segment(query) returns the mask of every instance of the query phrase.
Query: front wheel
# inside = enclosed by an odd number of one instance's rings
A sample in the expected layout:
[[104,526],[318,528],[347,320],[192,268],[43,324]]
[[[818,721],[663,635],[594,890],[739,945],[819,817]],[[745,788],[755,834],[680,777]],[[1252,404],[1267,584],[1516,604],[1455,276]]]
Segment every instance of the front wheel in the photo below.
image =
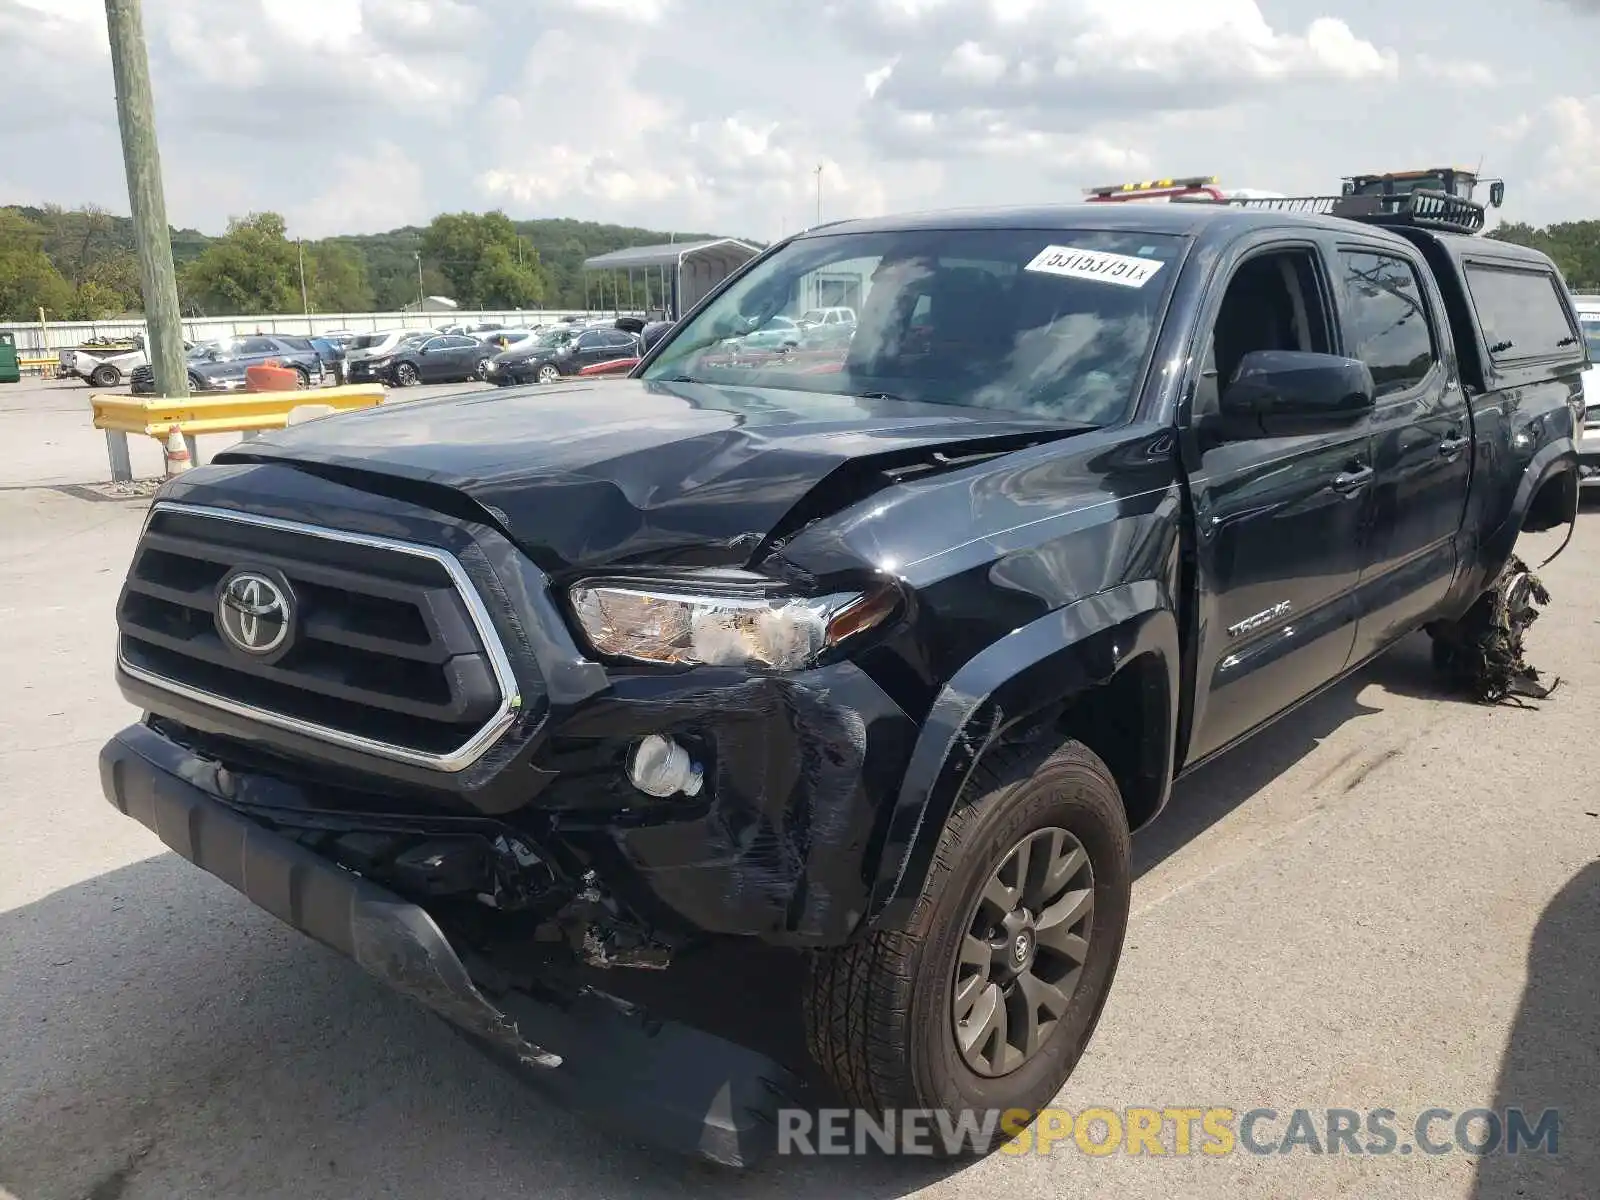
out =
[[537,381],[542,384],[551,384],[560,379],[560,371],[552,364],[543,364],[537,371]]
[[988,1152],[1014,1135],[1056,1096],[1081,1057],[1105,1003],[1122,949],[1131,897],[1130,835],[1120,792],[1106,765],[1083,744],[1069,741],[1043,761],[1019,751],[1000,762],[980,764],[968,786],[977,793],[946,824],[925,889],[905,929],[879,932],[813,958],[806,1004],[810,1052],[850,1105],[878,1113],[909,1108],[943,1110],[970,1133],[965,1145],[938,1148],[938,1153]]
[[417,385],[420,381],[420,376],[415,365],[404,362],[397,365],[394,370],[395,379],[399,386],[408,387]]

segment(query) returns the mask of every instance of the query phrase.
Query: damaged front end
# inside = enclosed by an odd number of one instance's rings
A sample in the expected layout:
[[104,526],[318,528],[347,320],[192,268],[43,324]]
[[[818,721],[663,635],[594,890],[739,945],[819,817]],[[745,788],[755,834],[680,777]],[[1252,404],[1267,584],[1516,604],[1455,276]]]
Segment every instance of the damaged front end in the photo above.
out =
[[[544,1093],[571,1107],[626,1120],[642,1139],[731,1166],[747,1166],[770,1152],[776,1105],[800,1101],[806,1085],[784,1068],[754,1051],[570,980],[553,955],[541,966],[516,928],[600,965],[640,965],[649,936],[628,921],[590,878],[566,879],[520,835],[471,818],[458,825],[388,814],[311,811],[288,785],[204,758],[148,725],[135,725],[109,741],[99,756],[104,793],[120,811],[151,829],[175,852],[225,882],[284,923],[346,956],[385,985],[432,1010]],[[491,935],[465,916],[474,908],[502,913]]]

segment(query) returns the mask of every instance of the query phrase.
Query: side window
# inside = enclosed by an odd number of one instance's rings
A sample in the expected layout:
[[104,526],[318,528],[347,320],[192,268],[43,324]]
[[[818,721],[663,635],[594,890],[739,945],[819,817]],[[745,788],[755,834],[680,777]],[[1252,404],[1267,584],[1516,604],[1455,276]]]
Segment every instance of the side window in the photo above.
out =
[[1347,348],[1350,355],[1363,361],[1372,373],[1377,398],[1409,390],[1423,382],[1435,364],[1435,342],[1421,285],[1412,264],[1396,256],[1366,251],[1340,251],[1340,262],[1348,313]]
[[458,336],[447,339],[448,347],[452,349],[464,349],[474,347],[480,344],[477,339],[467,336]]
[[1580,353],[1578,331],[1573,328],[1555,278],[1550,271],[1468,262],[1465,271],[1474,306],[1478,312],[1492,359],[1501,361],[1558,355],[1575,357]]
[[1244,357],[1255,351],[1278,350],[1326,352],[1330,349],[1329,323],[1313,251],[1307,249],[1285,249],[1259,254],[1240,264],[1229,282],[1209,337],[1200,348],[1202,361],[1191,413],[1198,418],[1218,411],[1220,397],[1234,378]]
[[580,350],[589,350],[594,349],[601,345],[601,334],[597,332],[585,332],[579,336],[576,348]]
[[431,352],[441,350],[447,346],[449,339],[440,337],[427,339],[420,347],[421,352]]
[[241,343],[238,351],[241,356],[253,356],[279,353],[279,347],[273,340],[262,337],[245,338]]

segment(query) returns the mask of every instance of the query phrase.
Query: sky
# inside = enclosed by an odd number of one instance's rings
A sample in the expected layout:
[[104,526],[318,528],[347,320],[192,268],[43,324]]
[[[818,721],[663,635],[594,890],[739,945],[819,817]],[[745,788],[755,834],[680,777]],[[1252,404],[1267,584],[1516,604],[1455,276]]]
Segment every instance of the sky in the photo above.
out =
[[[218,234],[231,216],[270,209],[286,216],[291,236],[318,237],[425,223],[440,211],[501,209],[514,218],[568,217],[771,240],[818,221],[819,165],[822,220],[949,206],[1073,201],[1089,186],[1166,175],[1215,174],[1227,185],[1327,195],[1345,174],[1457,163],[1507,179],[1502,219],[1540,224],[1600,217],[1600,0],[801,0],[143,0],[170,222]],[[0,203],[90,204],[127,212],[103,0],[1,0]]]

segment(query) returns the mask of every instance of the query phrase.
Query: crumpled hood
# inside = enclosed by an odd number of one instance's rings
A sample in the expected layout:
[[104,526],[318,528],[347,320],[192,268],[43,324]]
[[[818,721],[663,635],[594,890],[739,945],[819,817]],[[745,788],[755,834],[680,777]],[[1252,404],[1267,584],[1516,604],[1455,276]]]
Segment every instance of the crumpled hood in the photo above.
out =
[[546,570],[628,563],[683,565],[741,565],[802,499],[834,475],[807,507],[817,515],[863,498],[856,474],[839,468],[893,465],[959,444],[968,453],[1072,435],[1077,428],[978,409],[762,389],[625,381],[497,391],[388,405],[293,426],[217,455],[216,463],[270,461],[332,470],[360,485],[355,473],[453,489],[477,502]]

